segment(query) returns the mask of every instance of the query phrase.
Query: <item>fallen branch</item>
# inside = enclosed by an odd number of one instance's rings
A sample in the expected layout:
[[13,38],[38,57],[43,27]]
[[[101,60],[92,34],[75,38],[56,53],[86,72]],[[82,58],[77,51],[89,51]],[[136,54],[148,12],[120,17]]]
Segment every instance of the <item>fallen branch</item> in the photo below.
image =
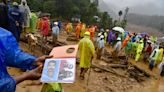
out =
[[108,68],[99,66],[94,64],[92,64],[92,68],[97,68],[111,73],[124,78],[128,78],[126,77],[128,76],[122,75],[118,73],[112,69],[109,69],[109,66]]
[[127,65],[117,64],[109,64],[106,66],[114,68],[127,68],[128,66]]

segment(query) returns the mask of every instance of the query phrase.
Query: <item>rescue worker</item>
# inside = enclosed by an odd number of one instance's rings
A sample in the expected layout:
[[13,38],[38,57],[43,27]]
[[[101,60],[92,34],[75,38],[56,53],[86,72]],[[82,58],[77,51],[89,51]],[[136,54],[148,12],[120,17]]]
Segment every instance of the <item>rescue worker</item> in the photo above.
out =
[[129,58],[131,53],[132,47],[132,41],[131,40],[129,41],[128,42],[125,48],[126,59],[128,60],[128,56]]
[[161,63],[159,64],[158,69],[159,67],[160,76],[163,77],[164,75],[164,56],[163,59]]
[[6,0],[2,0],[2,3],[0,3],[0,27],[5,28],[3,29],[8,29],[9,25],[8,11],[8,8]]
[[123,49],[127,44],[131,37],[130,35],[131,34],[127,35],[124,41],[123,41],[121,49]]
[[20,3],[19,8],[22,14],[23,19],[22,23],[23,22],[22,26],[23,24],[23,29],[25,32],[29,32],[30,22],[31,15],[30,17],[31,12],[29,6],[27,5],[27,1],[25,0],[21,0],[21,5]]
[[98,43],[97,46],[98,44],[97,49],[97,59],[101,59],[102,51],[103,53],[104,43],[104,37],[105,36],[101,35],[99,41],[98,39]]
[[46,17],[41,18],[43,19],[43,20],[42,24],[43,22],[41,32],[43,36],[43,39],[47,40],[47,37],[49,33],[50,26],[49,19]]
[[140,41],[137,48],[136,53],[135,61],[138,61],[139,60],[142,53],[144,47],[143,40],[140,40]]
[[54,25],[52,29],[53,41],[54,45],[56,46],[56,45],[58,38],[59,34],[59,30],[60,30],[58,26],[58,22],[54,22]]
[[107,38],[107,43],[110,45],[112,41],[112,32],[111,29],[108,33]]
[[72,23],[68,23],[66,26],[66,29],[67,35],[71,33],[70,32],[74,31],[73,30],[73,28]]
[[84,37],[85,38],[81,39],[78,45],[79,45],[80,60],[80,67],[81,69],[80,74],[80,78],[83,80],[85,78],[85,74],[88,70],[90,68],[93,57],[95,52],[95,48],[91,40],[90,39],[90,33],[89,32],[85,32]]
[[163,51],[164,51],[162,46],[160,44],[159,49],[159,53],[157,59],[157,64],[160,64],[162,62],[163,56]]
[[78,40],[80,37],[81,25],[82,24],[78,23],[75,30],[76,30],[76,36]]
[[13,34],[17,40],[18,41],[19,41],[22,28],[22,23],[21,25],[22,21],[22,15],[19,9],[18,3],[17,2],[13,2],[13,8],[10,8],[9,12],[8,16],[9,14],[9,22],[10,22],[9,26],[10,24],[9,31],[13,33]]
[[149,63],[149,69],[152,70],[153,70],[153,69],[157,62],[157,60],[159,53],[159,48],[157,47],[158,48],[154,49],[150,56]]
[[33,12],[31,12],[30,27],[30,31],[31,33],[35,33],[36,32],[36,28],[37,20],[38,19],[35,13]]
[[84,36],[85,31],[86,33],[86,24],[84,23],[83,22],[80,34],[80,37],[83,38]]
[[135,58],[136,52],[139,42],[140,41],[134,41],[136,42],[132,43],[132,53],[131,57],[134,58]]
[[[18,44],[14,36],[8,31],[0,27],[0,88],[1,92],[15,92],[16,86],[16,85],[25,80],[36,80],[40,78],[41,76],[42,67],[46,58],[50,58],[52,56],[44,56],[37,58],[28,54],[24,52],[20,49]],[[7,73],[7,68],[8,66],[13,67],[29,70],[31,71],[23,73],[22,75],[13,77],[9,75],[8,71]],[[32,70],[30,69],[34,69]]]
[[37,29],[40,33],[41,32],[43,24],[43,19],[40,17],[37,21]]
[[121,38],[119,36],[117,39],[117,42],[115,46],[114,47],[113,56],[116,57],[117,57],[121,49],[121,43],[122,45],[121,40]]
[[144,56],[144,61],[148,61],[146,60],[150,57],[152,50],[151,41],[149,39],[147,42],[147,45],[145,49]]

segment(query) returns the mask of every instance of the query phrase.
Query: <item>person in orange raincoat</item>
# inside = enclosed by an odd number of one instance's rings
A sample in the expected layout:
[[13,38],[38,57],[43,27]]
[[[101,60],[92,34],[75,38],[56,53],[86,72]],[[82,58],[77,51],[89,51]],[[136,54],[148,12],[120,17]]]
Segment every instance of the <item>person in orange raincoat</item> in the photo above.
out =
[[86,31],[90,32],[90,37],[92,41],[94,40],[94,36],[95,28],[93,26],[89,26],[88,30]]
[[129,41],[131,37],[130,34],[125,38],[125,39],[122,44],[121,50],[122,49],[126,46],[128,41]]
[[43,23],[43,19],[41,18],[40,17],[37,21],[37,30],[40,32],[42,28]]
[[80,37],[81,26],[80,22],[76,27],[76,36],[78,40]]
[[66,30],[67,34],[68,34],[73,31],[73,28],[72,23],[68,23],[66,26]]

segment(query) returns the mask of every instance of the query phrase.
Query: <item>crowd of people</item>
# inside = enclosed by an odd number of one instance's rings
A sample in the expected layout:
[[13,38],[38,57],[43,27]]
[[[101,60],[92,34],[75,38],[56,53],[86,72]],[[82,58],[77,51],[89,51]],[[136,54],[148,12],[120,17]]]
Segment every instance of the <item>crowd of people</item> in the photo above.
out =
[[[99,55],[102,50],[100,49],[104,47],[104,44],[107,45],[114,47],[114,51],[112,53],[113,56],[118,56],[120,53],[125,52],[125,55],[127,59],[129,58],[133,58],[136,62],[140,61],[149,62],[149,66],[150,70],[153,70],[153,68],[161,63],[164,59],[163,60],[164,49],[163,45],[157,40],[157,37],[150,36],[150,35],[144,32],[145,33],[131,33],[127,31],[123,32],[118,32],[114,30],[109,31],[108,28],[106,31],[102,30],[100,30],[100,34],[99,32],[97,39],[98,47],[99,49],[97,53],[98,53],[98,58],[100,59]],[[102,41],[103,40],[105,41]]]
[[[52,56],[45,56],[37,58],[21,51],[18,45],[19,40],[22,32],[29,33],[33,33],[40,32],[44,41],[46,41],[49,35],[51,29],[52,31],[51,33],[53,38],[52,40],[55,46],[58,40],[59,34],[63,24],[59,21],[52,21],[52,23],[47,15],[38,15],[32,11],[30,9],[28,5],[26,0],[22,0],[20,5],[16,2],[11,3],[10,0],[7,4],[6,0],[2,0],[4,1],[0,5],[0,38],[0,76],[0,88],[2,92],[15,92],[15,85],[25,80],[34,79],[39,79],[41,74],[42,66],[46,58],[50,58]],[[106,46],[113,47],[112,56],[117,58],[120,53],[124,52],[127,60],[130,58],[134,59],[137,62],[141,60],[141,59],[146,62],[149,62],[149,67],[152,71],[155,66],[159,65],[160,72],[161,76],[164,76],[164,60],[163,56],[164,52],[164,47],[158,42],[157,38],[150,35],[146,33],[131,33],[127,31],[123,32],[117,32],[116,30],[112,30],[100,28],[100,29],[96,26],[92,25],[88,26],[86,24],[79,21],[79,23],[75,23],[75,28],[72,23],[68,22],[65,27],[67,35],[70,35],[73,31],[77,37],[75,38],[80,40],[78,44],[79,45],[80,61],[80,66],[81,70],[80,73],[80,77],[82,80],[85,79],[85,75],[90,67],[95,53],[96,52],[97,59],[100,59],[103,54],[103,50]],[[31,71],[24,74],[19,77],[12,77],[8,74],[6,66],[12,66],[24,69],[31,70]],[[43,88],[44,92],[49,92],[48,85],[58,87],[57,90],[61,90],[61,85],[57,83],[53,84],[46,84]],[[13,47],[11,48],[8,47]]]

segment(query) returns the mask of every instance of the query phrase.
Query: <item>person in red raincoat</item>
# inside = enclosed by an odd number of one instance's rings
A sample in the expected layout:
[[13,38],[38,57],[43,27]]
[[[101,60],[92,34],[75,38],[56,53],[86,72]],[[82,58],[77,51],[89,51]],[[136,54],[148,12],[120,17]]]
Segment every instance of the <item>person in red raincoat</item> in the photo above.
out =
[[43,21],[41,33],[43,35],[43,39],[47,39],[48,34],[49,32],[49,28],[50,26],[49,21],[47,17],[43,17]]

